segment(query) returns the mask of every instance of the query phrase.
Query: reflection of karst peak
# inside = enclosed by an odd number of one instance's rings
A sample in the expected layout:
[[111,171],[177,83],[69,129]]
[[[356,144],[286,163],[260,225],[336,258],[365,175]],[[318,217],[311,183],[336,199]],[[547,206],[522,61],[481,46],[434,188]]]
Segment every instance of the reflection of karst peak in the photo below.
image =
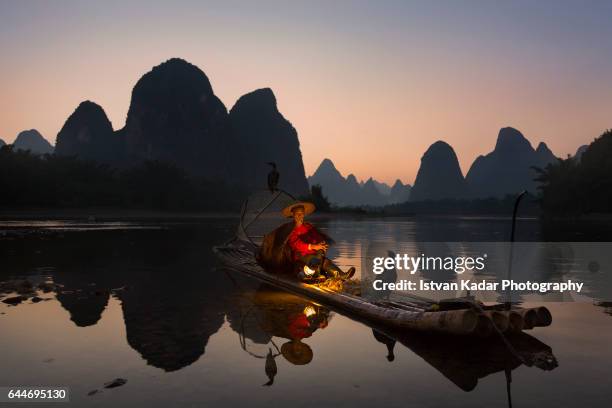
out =
[[[205,349],[211,336],[217,332],[223,324],[225,315],[229,307],[228,297],[232,290],[232,284],[225,274],[218,271],[207,269],[211,264],[209,253],[189,250],[179,256],[180,246],[189,244],[183,241],[178,243],[176,248],[165,248],[166,253],[176,250],[169,263],[158,268],[151,268],[150,272],[132,273],[127,283],[130,289],[117,293],[122,305],[128,342],[149,364],[167,371],[178,370],[195,362],[205,353]],[[198,241],[198,244],[210,249],[211,244]]]
[[205,348],[212,334],[216,333],[223,324],[225,307],[213,290],[182,292],[179,287],[168,286],[167,282],[154,284],[160,286],[152,287],[143,281],[143,284],[120,294],[126,329],[127,340],[131,347],[138,351],[149,364],[167,371],[178,370],[195,362],[205,353]]
[[70,313],[71,320],[79,327],[85,327],[95,325],[99,320],[108,303],[109,296],[108,292],[96,291],[88,290],[92,288],[80,288],[75,290],[71,290],[71,286],[65,286],[56,296],[62,307]]
[[80,264],[71,264],[57,270],[53,278],[55,283],[62,286],[56,287],[56,297],[59,302],[70,314],[70,318],[78,327],[85,327],[95,325],[100,319],[107,306],[110,294],[109,289],[110,284],[109,280],[109,276],[98,277],[87,272],[87,267]]
[[26,260],[15,265],[8,264],[17,273],[24,274],[43,265],[53,265],[53,270],[48,272],[59,302],[70,314],[71,320],[79,327],[94,325],[100,320],[111,293],[122,302],[128,343],[152,365],[168,371],[177,370],[194,362],[205,352],[205,347],[211,335],[217,332],[223,323],[228,306],[225,296],[233,290],[231,282],[224,273],[210,269],[214,264],[212,248],[222,232],[214,221],[196,228],[148,229],[102,229],[98,231],[86,231],[87,239],[83,239],[83,232],[63,231],[60,239],[41,240],[36,237],[26,237],[18,243],[9,241],[1,250],[13,254],[12,258]]

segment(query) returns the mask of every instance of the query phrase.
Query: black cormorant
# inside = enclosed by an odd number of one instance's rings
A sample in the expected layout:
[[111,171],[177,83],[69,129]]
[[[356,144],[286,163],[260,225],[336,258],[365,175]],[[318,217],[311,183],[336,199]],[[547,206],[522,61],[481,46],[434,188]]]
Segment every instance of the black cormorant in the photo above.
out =
[[277,373],[277,367],[274,356],[271,349],[269,349],[269,351],[266,357],[265,370],[267,377],[268,375],[269,381],[266,383],[262,385],[266,386],[271,386]]
[[271,166],[272,170],[268,173],[267,179],[268,187],[271,193],[274,193],[277,189],[278,184],[280,176],[279,172],[278,172],[276,167],[276,163],[272,162],[268,162],[267,164]]

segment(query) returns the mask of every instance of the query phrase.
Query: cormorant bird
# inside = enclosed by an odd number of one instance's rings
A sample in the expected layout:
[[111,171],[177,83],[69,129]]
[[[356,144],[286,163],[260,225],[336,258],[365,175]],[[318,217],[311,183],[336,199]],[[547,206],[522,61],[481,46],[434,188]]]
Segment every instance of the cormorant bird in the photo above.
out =
[[269,381],[266,383],[262,385],[266,386],[271,386],[277,373],[277,366],[271,349],[269,349],[269,351],[266,357],[265,370],[267,377],[268,375]]
[[394,347],[396,343],[397,342],[393,339],[378,331],[374,329],[372,329],[373,334],[376,340],[381,343],[385,344],[388,352],[387,359],[390,362],[394,361],[395,357],[394,352]]
[[274,193],[277,189],[278,184],[280,176],[279,172],[278,172],[276,167],[276,163],[272,162],[268,162],[267,164],[271,166],[272,170],[268,173],[267,179],[268,187],[271,193]]

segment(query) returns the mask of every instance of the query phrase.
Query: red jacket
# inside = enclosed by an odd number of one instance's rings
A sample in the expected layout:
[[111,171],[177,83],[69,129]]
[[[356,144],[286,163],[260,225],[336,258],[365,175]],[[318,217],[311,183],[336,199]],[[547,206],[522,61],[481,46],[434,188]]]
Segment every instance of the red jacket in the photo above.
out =
[[295,260],[302,256],[316,253],[316,251],[312,249],[308,250],[308,244],[316,244],[325,241],[325,237],[319,233],[313,225],[305,222],[301,225],[294,228],[290,234],[287,241],[292,251],[294,260]]
[[316,328],[313,328],[309,320],[304,314],[300,313],[300,314],[289,317],[289,321],[288,330],[292,340],[300,340],[311,336]]

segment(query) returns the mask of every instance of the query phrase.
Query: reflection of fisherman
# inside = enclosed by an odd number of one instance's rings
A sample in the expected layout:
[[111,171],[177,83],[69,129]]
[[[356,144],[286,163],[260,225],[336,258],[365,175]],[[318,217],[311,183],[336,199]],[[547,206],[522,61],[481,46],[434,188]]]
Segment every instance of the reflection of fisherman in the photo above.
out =
[[289,316],[287,330],[289,335],[290,341],[285,343],[281,346],[281,353],[291,364],[300,365],[308,364],[313,359],[313,352],[309,345],[302,342],[302,339],[309,337],[319,328],[325,328],[328,323],[328,312],[325,310],[318,310],[314,305],[310,304],[304,308],[303,312]]
[[350,279],[354,274],[355,268],[351,267],[348,271],[344,272],[331,261],[324,256],[329,246],[326,240],[327,237],[319,231],[311,224],[304,221],[305,215],[312,213],[315,209],[314,204],[307,202],[298,202],[287,207],[283,210],[283,214],[287,217],[292,217],[294,221],[293,229],[286,240],[291,249],[293,261],[297,264],[299,268],[298,277],[307,281],[315,279],[321,276],[328,278]]
[[[327,327],[333,315],[330,310],[298,296],[279,290],[267,284],[262,284],[255,292],[247,291],[242,292],[242,301],[238,302],[240,314],[231,313],[227,316],[231,326],[240,336],[241,348],[253,357],[265,360],[265,371],[268,381],[262,385],[269,386],[273,385],[278,374],[278,368],[276,364],[276,358],[282,355],[284,359],[295,365],[304,365],[310,363],[313,358],[313,349],[302,340],[312,337],[315,331]],[[285,339],[283,344],[279,347],[276,342],[277,338]],[[265,347],[265,352],[256,349],[261,346]]]
[[[303,342],[303,339],[311,337],[316,330],[326,328],[331,317],[329,310],[296,296],[276,291],[259,291],[253,300],[262,313],[262,317],[260,321],[261,329],[272,337],[279,337],[289,340],[280,347],[280,352],[286,360],[295,365],[306,365],[313,359],[313,352],[309,345]],[[271,372],[272,363],[269,356],[266,362],[266,373]]]

